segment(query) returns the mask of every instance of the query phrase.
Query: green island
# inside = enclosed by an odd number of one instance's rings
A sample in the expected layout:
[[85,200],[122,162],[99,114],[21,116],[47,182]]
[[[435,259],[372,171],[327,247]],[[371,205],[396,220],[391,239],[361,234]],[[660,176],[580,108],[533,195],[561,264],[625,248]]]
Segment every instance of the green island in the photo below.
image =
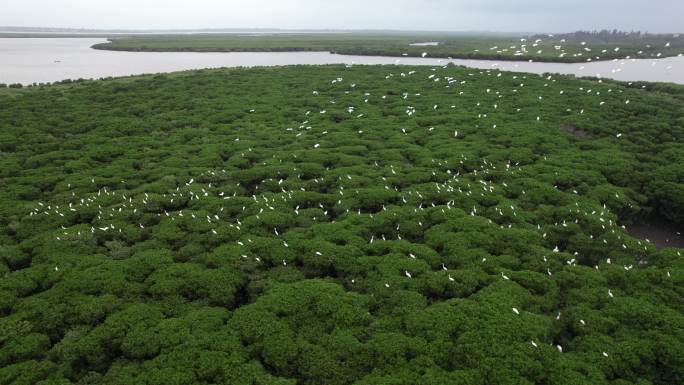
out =
[[[684,261],[679,250],[632,237],[626,227],[656,217],[682,229],[684,222],[684,87],[671,84],[634,83],[470,69],[451,65],[438,67],[328,65],[206,70],[0,90],[0,384],[80,385],[297,384],[314,385],[557,384],[670,385],[684,382]],[[108,48],[147,49],[180,48],[153,37],[115,40]],[[185,49],[217,48],[189,37]]]
[[[111,37],[108,42],[94,45],[94,49],[161,52],[168,51],[211,52],[298,51],[326,51],[339,54],[389,56],[426,57],[501,60],[531,60],[545,62],[565,62],[569,63],[627,58],[657,58],[681,55],[684,50],[684,35],[670,34],[652,34],[636,32],[606,31],[579,32],[554,35],[534,35],[441,33],[429,32],[422,33],[412,32],[286,33],[272,34],[268,33],[232,34],[146,35]],[[434,42],[438,45],[415,45]]]

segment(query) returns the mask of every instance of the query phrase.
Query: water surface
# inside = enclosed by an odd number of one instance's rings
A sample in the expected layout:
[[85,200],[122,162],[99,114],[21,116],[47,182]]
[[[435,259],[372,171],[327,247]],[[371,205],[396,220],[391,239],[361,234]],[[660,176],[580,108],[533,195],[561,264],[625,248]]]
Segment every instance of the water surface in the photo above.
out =
[[684,229],[672,223],[667,222],[658,218],[643,221],[627,227],[628,233],[635,238],[641,239],[649,241],[659,248],[671,247],[684,248]]
[[484,69],[497,69],[541,74],[547,72],[569,74],[580,76],[598,76],[626,81],[654,81],[684,83],[684,57],[657,59],[620,60],[577,64],[449,59],[339,55],[326,52],[247,52],[225,53],[168,52],[130,52],[95,50],[89,47],[106,40],[99,38],[0,38],[0,83],[20,83],[25,84],[57,81],[66,79],[93,78],[167,72],[205,68],[251,66],[270,66],[304,64],[396,64],[419,65],[443,65],[449,62],[470,67]]
[[408,44],[411,46],[438,46],[439,44],[439,42],[418,42],[420,43],[416,43]]

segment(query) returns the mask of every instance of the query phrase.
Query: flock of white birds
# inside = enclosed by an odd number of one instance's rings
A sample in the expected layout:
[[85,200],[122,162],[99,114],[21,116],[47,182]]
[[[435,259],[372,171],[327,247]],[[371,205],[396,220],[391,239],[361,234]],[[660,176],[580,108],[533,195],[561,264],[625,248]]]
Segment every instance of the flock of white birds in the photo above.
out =
[[[570,43],[565,39],[554,40],[554,34],[548,34],[549,41],[539,38],[533,40],[525,38],[520,38],[520,43],[504,47],[496,45],[488,48],[489,52],[500,54],[511,54],[515,57],[520,57],[543,54],[544,49],[552,49],[558,58],[572,57],[577,58],[580,63],[577,68],[582,75],[588,68],[580,62],[586,63],[606,61],[610,60],[613,65],[609,72],[599,73],[587,73],[586,76],[607,77],[612,77],[621,72],[631,63],[635,63],[639,60],[651,59],[650,64],[652,68],[660,67],[658,59],[665,58],[663,52],[650,53],[643,50],[636,51],[637,56],[625,55],[621,58],[606,59],[602,57],[609,53],[615,54],[621,51],[621,47],[616,46],[611,49],[605,48],[593,48],[585,41],[578,42],[582,48],[579,52],[566,48],[566,43]],[[503,67],[507,70],[516,70],[517,64],[510,66],[505,63],[495,61],[485,60],[482,64],[488,63],[491,68]],[[674,67],[670,64],[664,64],[664,73],[669,73]],[[430,58],[430,53],[426,51],[421,53],[421,58]],[[665,42],[662,48],[671,48],[671,42]],[[478,48],[472,52],[482,52]],[[398,64],[402,61],[398,59],[394,62]],[[408,52],[401,55],[407,58]],[[654,48],[650,45],[645,46],[649,49]],[[676,57],[682,57],[684,54],[680,53]],[[531,63],[535,59],[527,59]],[[452,56],[447,58],[451,60]]]
[[[127,218],[149,207],[151,194],[157,202],[216,200],[227,201],[238,197],[239,183],[230,187],[199,183],[193,177],[166,194],[136,193],[101,187],[94,193],[78,197],[73,191],[71,201],[62,203],[37,202],[28,216],[61,216],[87,208],[97,208],[97,216],[90,225],[79,225],[58,230],[55,236],[58,241],[77,242],[89,233],[123,232],[115,219]],[[445,204],[424,201],[429,191],[401,189],[386,183],[387,178],[401,178],[410,168],[390,164],[385,168],[376,162],[372,165],[383,173],[384,189],[398,192],[403,206],[420,202],[412,208],[416,214],[428,207],[439,207],[443,212],[457,207],[456,202],[464,197],[505,192],[509,187],[505,180],[514,180],[523,166],[510,162],[499,164],[481,158],[479,167],[469,173],[432,171],[433,176],[443,176],[443,181],[433,183],[433,194],[450,194],[452,199]],[[222,224],[243,233],[237,245],[242,246],[253,242],[248,232],[242,232],[242,220],[253,215],[258,221],[261,213],[288,209],[296,216],[303,215],[299,206],[292,207],[293,190],[289,188],[287,180],[266,179],[261,182],[278,183],[281,193],[263,193],[251,195],[252,207],[242,206],[244,215],[230,216],[221,208],[214,212],[198,212],[190,210],[166,211],[160,210],[156,215],[170,221],[182,218],[205,222],[212,225],[211,233],[218,237]],[[624,227],[619,226],[615,217],[606,206],[593,208],[577,196],[575,207],[567,213],[567,219],[554,223],[551,227],[567,227],[569,223],[600,222],[603,233],[589,235],[589,242],[618,244],[624,249],[630,248],[624,238]],[[345,95],[358,95],[358,104],[340,107],[333,95],[329,101],[330,109],[338,108],[358,119],[365,119],[364,105],[371,103],[373,98],[399,98],[406,104],[405,113],[409,118],[424,113],[409,103],[413,98],[430,98],[425,92],[410,94],[406,92],[399,95],[374,95],[370,92],[361,91],[362,85],[346,81],[343,77],[335,77],[328,86],[346,87]],[[406,72],[386,74],[385,79],[401,80],[410,77],[418,77],[430,85],[440,84],[445,87],[456,89],[470,81],[440,74],[439,67],[429,69],[416,69]],[[325,115],[329,110],[305,111],[301,121],[296,127],[283,128],[284,132],[297,138],[307,135],[321,138],[329,132],[315,129],[315,115]],[[499,78],[508,77],[520,82],[514,89],[481,89],[483,96],[502,98],[506,95],[513,95],[525,89],[526,74],[500,72],[496,70],[486,70],[475,74]],[[561,249],[555,245],[542,260],[548,264],[551,259],[562,258],[565,265],[576,266],[578,251]],[[352,181],[356,176],[350,174],[335,178],[337,205],[359,192],[353,188],[344,188],[345,181]],[[521,45],[504,48],[491,47],[500,52],[515,50],[515,55],[522,55],[535,48],[540,40],[528,44],[523,40]],[[484,126],[489,114],[500,111],[499,103],[477,102],[477,108],[489,108],[490,112],[477,115]],[[498,205],[494,211],[500,216],[518,216],[522,209],[511,205]],[[402,240],[398,225],[395,234],[374,234],[367,242],[372,243],[377,240]],[[500,183],[485,180],[482,176],[497,171],[506,173],[507,177]],[[365,213],[358,207],[346,208],[346,215],[367,216],[374,220],[375,214]],[[433,159],[433,163],[441,170],[458,167],[445,160]],[[315,215],[311,219],[315,222],[327,222],[329,213],[323,205],[319,205],[325,218]],[[289,247],[282,230],[274,227],[273,236],[282,238],[282,247]],[[550,226],[535,224],[540,236],[545,239]],[[441,269],[445,280],[456,281],[443,263]],[[310,151],[335,151],[316,142]],[[601,91],[578,87],[580,92],[600,96]],[[243,258],[261,262],[259,255],[250,255],[245,251]],[[313,96],[326,99],[325,91],[311,90]],[[432,105],[432,111],[456,106],[447,104],[445,108],[438,102]],[[226,174],[226,170],[206,170],[207,175]],[[414,279],[415,273],[404,269],[404,279]],[[635,266],[625,263],[622,267],[627,275]],[[482,215],[474,205],[468,214],[472,216]],[[552,86],[555,81],[553,76],[547,76],[545,86]],[[461,139],[458,130],[453,130],[452,141]],[[639,248],[647,249],[648,242],[636,241]],[[327,181],[324,176],[313,180],[317,185]],[[409,134],[409,128],[397,128],[404,136]],[[619,295],[608,289],[605,295],[609,298]],[[425,132],[426,136],[439,129],[431,126]],[[501,280],[510,280],[506,272],[500,271]],[[523,311],[513,306],[512,311],[515,315],[521,315]],[[620,89],[607,89],[608,94],[621,93]],[[606,100],[600,100],[599,107],[608,108]],[[561,57],[565,54],[561,46],[555,46]],[[421,257],[410,253],[405,258],[417,259]],[[550,265],[545,269],[549,276],[554,273]],[[605,257],[604,264],[611,264],[611,257]],[[461,164],[469,159],[461,153]],[[621,133],[616,133],[616,141],[625,136]],[[416,219],[417,227],[424,228],[424,224]],[[538,343],[532,339],[529,344],[538,348]],[[498,225],[490,218],[485,217],[491,225]],[[298,170],[293,167],[291,175],[298,175]],[[314,251],[316,256],[323,256],[323,251]],[[515,114],[521,110],[517,108],[507,113]],[[146,229],[142,223],[134,223],[141,229]],[[563,352],[563,347],[556,345],[557,352]],[[463,95],[465,91],[455,91],[456,96]],[[386,289],[391,287],[390,282],[383,282]],[[628,104],[630,100],[622,98],[621,103]],[[537,123],[542,119],[538,115],[533,123]],[[511,229],[512,224],[498,226]],[[358,130],[357,135],[364,135],[364,130]],[[539,103],[543,103],[543,96],[538,96]],[[586,47],[585,52],[592,53],[591,48]],[[584,114],[583,108],[574,113]],[[582,326],[586,325],[585,320],[579,320]],[[608,357],[608,353],[603,351],[601,356]],[[92,186],[98,186],[93,177]],[[602,265],[597,264],[593,268],[600,269]],[[562,317],[560,311],[555,319]],[[568,91],[560,89],[558,94]]]

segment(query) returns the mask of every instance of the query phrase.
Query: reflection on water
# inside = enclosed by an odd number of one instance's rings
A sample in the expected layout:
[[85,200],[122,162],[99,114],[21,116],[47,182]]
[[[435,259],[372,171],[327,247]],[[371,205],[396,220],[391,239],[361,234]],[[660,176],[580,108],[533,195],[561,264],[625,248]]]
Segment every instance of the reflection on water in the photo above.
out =
[[671,247],[684,248],[684,230],[674,224],[666,222],[661,219],[650,219],[627,227],[627,231],[632,237],[649,241],[659,248]]
[[302,64],[385,64],[442,65],[450,62],[475,68],[508,70],[541,74],[547,72],[569,74],[580,76],[599,76],[627,81],[658,81],[684,84],[684,56],[662,59],[621,60],[575,64],[450,59],[338,55],[325,52],[241,52],[237,53],[149,52],[129,52],[94,50],[89,47],[105,40],[95,38],[0,38],[0,83],[19,83],[50,82],[68,79],[91,78],[165,72],[205,68],[251,66],[268,66]]

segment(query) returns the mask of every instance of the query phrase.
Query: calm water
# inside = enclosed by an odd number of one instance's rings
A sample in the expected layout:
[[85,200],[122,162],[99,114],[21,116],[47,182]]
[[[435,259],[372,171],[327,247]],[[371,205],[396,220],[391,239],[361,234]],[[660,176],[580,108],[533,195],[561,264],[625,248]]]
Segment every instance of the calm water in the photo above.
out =
[[627,227],[627,232],[635,238],[648,240],[659,248],[671,247],[684,248],[684,229],[661,219],[650,219]]
[[419,42],[421,43],[416,43],[408,44],[411,46],[438,46],[439,44],[439,42]]
[[66,79],[91,78],[165,72],[204,68],[250,66],[268,66],[302,64],[390,64],[437,65],[452,62],[456,64],[482,69],[499,68],[505,70],[536,73],[540,74],[546,72],[569,74],[580,76],[598,76],[628,81],[660,81],[684,84],[684,56],[654,60],[648,59],[601,62],[577,64],[543,63],[422,58],[407,58],[337,55],[324,52],[288,52],[210,53],[171,52],[167,53],[103,51],[90,49],[90,45],[105,41],[98,38],[0,38],[0,83],[15,83],[52,82]]

